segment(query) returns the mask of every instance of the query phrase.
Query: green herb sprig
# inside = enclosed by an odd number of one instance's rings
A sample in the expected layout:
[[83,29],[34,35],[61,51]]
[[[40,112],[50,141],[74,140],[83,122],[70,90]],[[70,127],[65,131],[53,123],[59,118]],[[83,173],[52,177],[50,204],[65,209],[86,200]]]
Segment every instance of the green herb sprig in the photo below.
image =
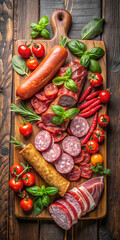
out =
[[43,37],[47,39],[50,39],[50,34],[48,30],[46,28],[49,23],[49,20],[47,16],[42,17],[39,21],[38,24],[34,23],[31,23],[30,27],[33,31],[30,35],[31,38],[33,39],[39,35],[39,34]]
[[102,164],[96,163],[96,166],[91,166],[90,168],[94,171],[92,172],[98,173],[102,175],[103,174],[109,176],[111,172],[110,169],[106,168],[104,168]]
[[25,61],[24,62],[23,58],[17,55],[13,55],[12,60],[12,65],[15,71],[21,75],[27,75],[28,77],[28,68]]
[[85,39],[83,40],[88,40],[93,38],[100,34],[101,32],[102,34],[103,28],[103,23],[105,19],[104,18],[98,19],[99,18],[95,18],[93,19],[86,25],[85,26],[82,30],[81,34],[82,38],[82,40]]

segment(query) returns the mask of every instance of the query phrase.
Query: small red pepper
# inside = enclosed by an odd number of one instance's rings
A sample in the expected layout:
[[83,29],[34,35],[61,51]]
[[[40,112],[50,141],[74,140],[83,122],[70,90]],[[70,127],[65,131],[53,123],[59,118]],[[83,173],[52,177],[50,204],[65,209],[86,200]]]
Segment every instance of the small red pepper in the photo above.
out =
[[95,99],[92,99],[86,102],[79,106],[79,108],[80,110],[85,108],[92,104],[93,103],[99,99],[97,98],[93,98]]
[[92,89],[92,88],[91,86],[87,88],[79,100],[79,103],[83,102],[84,100],[88,95],[91,91]]
[[80,113],[84,113],[90,110],[94,107],[100,104],[101,102],[99,99],[97,100],[86,108],[81,111]]
[[91,116],[99,110],[102,106],[103,105],[99,105],[95,107],[89,111],[81,114],[82,113],[78,114],[78,115],[82,117],[85,117],[86,118]]
[[99,95],[100,91],[99,89],[98,91],[96,91],[86,97],[85,100],[89,100],[94,98],[95,97]]

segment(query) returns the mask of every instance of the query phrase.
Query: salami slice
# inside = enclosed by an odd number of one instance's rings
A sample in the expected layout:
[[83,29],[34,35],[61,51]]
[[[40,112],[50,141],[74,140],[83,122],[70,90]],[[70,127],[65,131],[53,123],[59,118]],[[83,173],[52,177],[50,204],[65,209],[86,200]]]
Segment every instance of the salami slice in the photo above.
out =
[[61,155],[62,151],[60,146],[58,144],[54,144],[51,148],[46,151],[42,153],[43,158],[48,162],[52,162],[51,163],[56,161],[57,160],[58,160]]
[[66,201],[68,201],[71,205],[72,203],[72,205],[76,210],[78,219],[80,216],[81,216],[83,211],[82,212],[82,207],[79,201],[79,196],[74,193],[70,191],[68,191],[65,195],[64,197]]
[[90,154],[86,151],[84,153],[85,155],[84,159],[78,164],[82,165],[86,163],[89,163],[90,161]]
[[87,134],[89,130],[90,127],[89,126],[88,122],[85,118],[78,116],[77,116],[71,121],[70,126],[70,130],[73,135],[77,137],[81,138]]
[[89,177],[90,179],[93,172],[91,168],[90,170],[90,164],[83,163],[85,164],[80,165],[81,173],[81,177],[89,179]]
[[43,152],[41,151],[46,151],[49,147],[50,149],[50,147],[52,143],[52,139],[51,134],[47,131],[43,130],[41,131],[36,135],[35,140],[35,147],[37,150]]
[[67,133],[59,131],[60,132],[53,133],[52,135],[54,139],[54,142],[59,142],[63,140],[67,135]]
[[82,209],[82,214],[83,214],[85,206],[84,205],[84,200],[81,194],[80,195],[80,191],[75,187],[74,188],[70,190],[71,194],[73,194],[73,195],[80,205]]
[[94,209],[95,207],[95,202],[92,196],[86,189],[87,188],[82,187],[84,186],[79,186],[78,188],[79,190],[84,192],[86,195],[89,201],[89,207],[88,212]]
[[71,172],[66,175],[67,179],[71,181],[76,181],[80,178],[81,172],[80,168],[78,166],[74,166]]
[[74,157],[74,163],[79,164],[84,160],[85,156],[85,153],[82,149],[80,153],[77,157]]
[[44,90],[40,90],[39,92],[34,95],[41,101],[47,101],[48,99],[45,95],[45,94]]
[[63,151],[64,151],[74,157],[78,156],[80,154],[81,150],[81,146],[80,141],[77,137],[71,136],[67,136],[62,142]]
[[69,155],[65,153],[62,153],[61,157],[58,159],[59,160],[55,162],[55,166],[58,172],[62,174],[66,174],[70,172],[73,168],[74,167],[74,163],[73,158]]
[[57,95],[58,91],[58,87],[52,83],[47,84],[44,88],[45,96],[47,97],[51,97]]
[[34,96],[31,100],[31,104],[33,107],[36,113],[36,114],[40,114],[44,113],[47,109],[46,103],[42,101],[41,101],[36,97]]
[[52,204],[49,207],[49,212],[52,217],[56,223],[57,225],[66,230],[70,229],[72,225],[72,219],[70,214],[67,208],[60,203],[56,202]]
[[[80,197],[82,200],[84,205],[83,214],[84,216],[86,214],[89,209],[90,205],[89,199],[88,198],[82,189],[79,189],[79,187],[76,188],[75,186],[74,191],[76,192],[77,191],[79,193]],[[77,190],[78,188],[79,192]]]

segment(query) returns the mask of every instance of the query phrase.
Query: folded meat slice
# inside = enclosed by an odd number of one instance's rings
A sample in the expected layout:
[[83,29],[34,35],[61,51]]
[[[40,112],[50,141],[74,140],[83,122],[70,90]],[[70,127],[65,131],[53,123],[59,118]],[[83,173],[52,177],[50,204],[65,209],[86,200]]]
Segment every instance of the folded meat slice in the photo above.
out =
[[89,207],[87,211],[87,212],[92,211],[95,207],[95,202],[93,198],[90,193],[86,190],[87,189],[82,186],[80,186],[79,188],[78,186],[78,190],[81,191],[79,192],[83,194],[83,192],[85,197],[85,194],[88,202],[89,200]]

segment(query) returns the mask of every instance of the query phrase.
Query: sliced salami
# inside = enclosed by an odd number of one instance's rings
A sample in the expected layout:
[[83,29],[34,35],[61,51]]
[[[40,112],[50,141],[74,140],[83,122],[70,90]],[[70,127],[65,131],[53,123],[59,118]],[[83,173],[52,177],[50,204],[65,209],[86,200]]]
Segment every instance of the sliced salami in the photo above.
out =
[[80,165],[81,173],[81,177],[89,179],[89,177],[90,179],[93,172],[91,168],[90,170],[90,164],[82,163],[84,164]]
[[82,186],[78,186],[78,189],[83,191],[86,195],[89,201],[89,207],[88,212],[94,209],[95,207],[95,202],[92,196],[87,190],[85,190],[87,189]]
[[34,109],[36,114],[40,114],[44,113],[47,109],[47,106],[45,102],[39,100],[38,98],[34,96],[31,100],[31,105],[32,105]]
[[52,137],[50,133],[47,131],[43,130],[41,131],[36,135],[35,140],[35,147],[37,150],[43,152],[41,151],[45,151],[50,148],[50,147],[52,143]]
[[74,196],[80,205],[82,209],[82,215],[84,212],[85,207],[84,204],[85,206],[84,200],[81,194],[80,195],[80,191],[75,187],[69,191],[73,194],[74,194]]
[[60,132],[53,133],[52,135],[54,139],[54,142],[59,142],[63,140],[67,135],[67,133],[59,131]]
[[89,130],[90,127],[89,126],[88,122],[85,118],[78,116],[77,116],[71,121],[70,126],[70,130],[73,135],[77,137],[81,138],[87,134]]
[[64,229],[67,230],[71,228],[72,224],[72,219],[70,214],[67,208],[60,203],[56,202],[52,204],[49,207],[49,212],[52,217],[54,220],[58,225],[59,226]]
[[47,84],[44,88],[45,96],[49,98],[50,97],[57,95],[58,91],[58,87],[52,83]]
[[78,164],[82,165],[86,163],[89,163],[90,161],[90,154],[89,153],[85,151],[84,153],[85,155],[84,159]]
[[85,156],[85,153],[82,149],[80,153],[77,157],[74,157],[74,163],[79,164],[84,160]]
[[48,99],[45,95],[45,94],[44,90],[40,90],[39,92],[34,95],[41,101],[47,101]]
[[42,153],[43,158],[48,162],[52,162],[51,163],[56,161],[57,160],[58,160],[61,155],[62,151],[60,146],[58,144],[54,144],[51,148],[46,151]]
[[80,204],[79,200],[79,196],[76,196],[78,195],[70,191],[69,191],[65,194],[64,198],[67,199],[65,200],[71,203],[76,210],[78,219],[82,214],[83,210],[82,212],[82,206]]
[[64,151],[74,157],[78,156],[80,154],[81,150],[81,146],[80,141],[77,137],[71,136],[67,136],[62,142],[63,151]]
[[62,174],[66,174],[70,172],[73,168],[74,167],[74,163],[73,158],[69,155],[65,153],[62,153],[61,157],[58,159],[59,160],[55,162],[55,166],[58,172]]
[[71,172],[66,175],[67,179],[71,181],[76,181],[80,178],[81,172],[80,168],[78,166],[74,166]]
[[78,188],[79,191],[79,194],[84,204],[84,205],[83,215],[85,215],[89,209],[90,205],[89,199],[88,198],[82,189],[79,189],[78,187],[76,188],[74,188],[76,192],[77,190],[77,188]]

